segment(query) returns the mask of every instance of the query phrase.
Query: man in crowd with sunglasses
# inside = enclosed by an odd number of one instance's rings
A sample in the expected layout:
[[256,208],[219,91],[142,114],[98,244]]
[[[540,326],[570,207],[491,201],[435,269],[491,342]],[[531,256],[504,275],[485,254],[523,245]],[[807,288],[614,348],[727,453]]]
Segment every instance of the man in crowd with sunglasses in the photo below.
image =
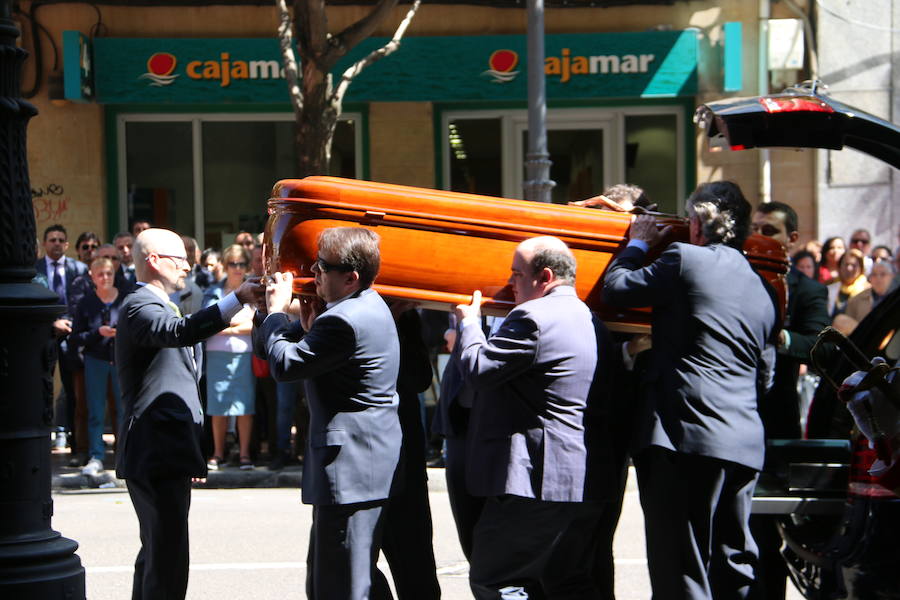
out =
[[139,599],[163,598],[178,599],[185,597],[189,570],[188,516],[192,478],[204,478],[208,471],[202,446],[203,416],[199,394],[199,342],[223,330],[244,304],[257,302],[258,283],[249,280],[217,303],[184,318],[168,296],[182,288],[190,266],[183,241],[173,231],[152,228],[141,232],[133,247],[138,286],[124,300],[120,309],[116,337],[115,354],[125,413],[119,435],[116,470],[118,478],[126,479],[139,524],[142,546],[136,558],[132,598]]
[[[306,299],[292,302],[293,278],[290,273],[275,273],[266,291],[267,316],[253,328],[256,354],[268,359],[272,376],[278,381],[304,380],[310,415],[309,440],[304,462],[302,500],[313,507],[306,585],[308,599],[336,598],[357,600],[390,597],[385,578],[375,567],[381,541],[381,525],[400,451],[401,437],[396,386],[399,368],[399,344],[397,330],[388,306],[371,286],[380,268],[379,237],[372,231],[356,227],[324,229],[318,240],[318,259],[312,266],[317,293],[325,305]],[[287,312],[299,313],[299,321],[291,324]]]

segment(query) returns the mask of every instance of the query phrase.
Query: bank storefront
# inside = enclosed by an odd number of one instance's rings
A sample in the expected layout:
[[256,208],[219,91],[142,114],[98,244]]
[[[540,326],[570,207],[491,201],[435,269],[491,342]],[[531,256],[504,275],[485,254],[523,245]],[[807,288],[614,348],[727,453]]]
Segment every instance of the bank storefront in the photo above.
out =
[[[195,236],[204,247],[226,245],[238,230],[261,231],[265,215],[260,208],[273,181],[295,175],[294,125],[276,39],[233,39],[85,38],[76,32],[65,32],[66,98],[105,105],[109,231],[123,230],[131,219],[144,218]],[[527,129],[526,39],[524,35],[411,37],[394,54],[368,67],[350,87],[333,144],[331,175],[371,179],[407,139],[428,137],[433,147],[409,167],[433,187],[507,197],[521,197]],[[698,37],[694,30],[601,34],[559,34],[546,36],[547,118],[555,203],[582,199],[623,180],[643,186],[664,211],[679,212],[678,201],[694,183],[694,136],[690,120],[697,91]],[[401,115],[390,115],[393,108],[425,107],[431,126],[408,130]],[[384,44],[386,39],[368,39],[336,68],[336,76],[359,57]],[[397,126],[372,127],[382,118]]]

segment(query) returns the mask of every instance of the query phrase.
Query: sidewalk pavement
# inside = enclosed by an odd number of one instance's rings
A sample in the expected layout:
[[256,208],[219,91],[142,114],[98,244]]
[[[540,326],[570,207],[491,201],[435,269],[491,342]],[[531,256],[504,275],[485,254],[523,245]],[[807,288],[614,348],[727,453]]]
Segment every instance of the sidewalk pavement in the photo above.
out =
[[[300,488],[302,481],[302,465],[291,464],[278,471],[271,471],[265,466],[257,466],[251,470],[243,470],[236,466],[225,466],[216,471],[210,471],[205,483],[196,483],[193,487],[209,489],[246,488]],[[51,456],[52,480],[51,485],[52,491],[93,489],[100,488],[125,488],[125,481],[115,477],[114,465],[115,461],[113,453],[108,450],[104,460],[105,470],[95,476],[83,475],[80,467],[69,467],[68,462],[71,455],[67,452],[52,451]],[[446,482],[443,468],[428,468],[429,492],[446,491]]]

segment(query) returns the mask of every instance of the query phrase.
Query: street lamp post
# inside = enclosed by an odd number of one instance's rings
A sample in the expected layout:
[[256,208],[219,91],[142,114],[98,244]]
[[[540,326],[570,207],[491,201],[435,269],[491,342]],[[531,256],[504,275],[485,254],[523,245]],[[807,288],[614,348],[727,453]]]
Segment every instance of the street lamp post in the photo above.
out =
[[0,0],[0,508],[0,597],[19,600],[55,599],[80,600],[85,599],[85,578],[80,559],[75,553],[77,543],[63,537],[51,528],[53,509],[50,487],[51,476],[49,432],[53,421],[51,365],[55,350],[51,332],[51,324],[63,311],[55,295],[47,287],[31,282],[35,275],[36,234],[26,155],[26,125],[37,109],[20,98],[20,70],[27,54],[15,44],[20,31],[11,17],[12,0]]
[[550,203],[551,199],[551,191],[555,184],[550,178],[551,163],[547,149],[546,116],[546,91],[544,67],[545,54],[544,47],[544,7],[543,0],[528,0],[527,42],[528,46],[527,68],[528,76],[528,149],[526,155],[526,179],[523,184],[525,199]]

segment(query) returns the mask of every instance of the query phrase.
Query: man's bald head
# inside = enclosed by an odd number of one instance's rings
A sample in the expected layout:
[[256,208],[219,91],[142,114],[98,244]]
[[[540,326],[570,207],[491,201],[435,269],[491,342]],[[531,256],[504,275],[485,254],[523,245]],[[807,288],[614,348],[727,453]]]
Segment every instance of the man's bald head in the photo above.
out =
[[147,282],[155,276],[154,270],[147,260],[148,256],[155,255],[166,257],[181,257],[186,258],[186,252],[184,243],[180,236],[172,231],[159,228],[151,228],[143,231],[136,237],[132,251],[138,281]]
[[574,255],[561,239],[551,236],[540,236],[526,240],[519,244],[517,249],[531,266],[533,275],[537,275],[545,268],[549,268],[557,280],[566,285],[574,285],[576,274],[576,261]]
[[542,297],[553,288],[562,285],[574,285],[575,280],[576,264],[574,256],[567,246],[558,238],[547,236],[542,236],[523,241],[517,246],[511,267],[511,273],[508,283],[512,288],[517,304]]

